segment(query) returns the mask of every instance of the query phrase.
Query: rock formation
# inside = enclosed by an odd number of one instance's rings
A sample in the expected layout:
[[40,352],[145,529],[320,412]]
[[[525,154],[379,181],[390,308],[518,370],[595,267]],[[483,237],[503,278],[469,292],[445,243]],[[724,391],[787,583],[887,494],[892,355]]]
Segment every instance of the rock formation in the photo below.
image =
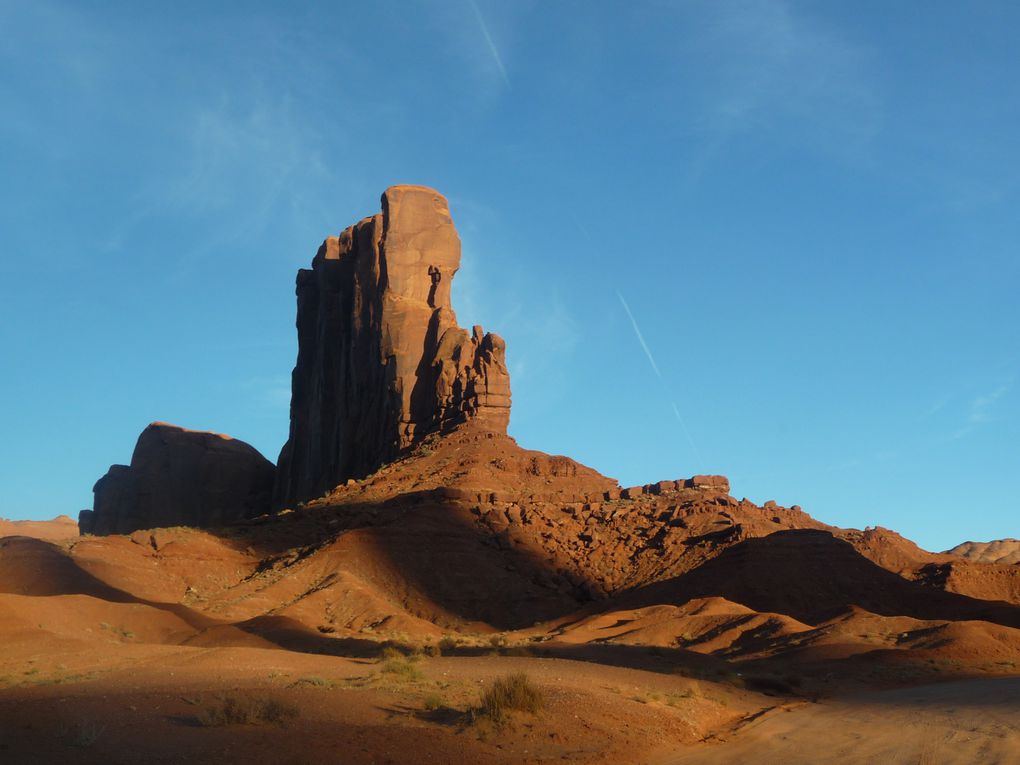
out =
[[80,513],[78,526],[82,534],[124,534],[140,529],[171,526],[213,527],[262,514],[270,508],[275,469],[256,449],[245,442],[215,433],[188,430],[158,421],[146,427],[139,437],[129,466],[115,464],[94,486],[94,510]]
[[486,430],[505,434],[509,419],[510,391],[503,339],[476,326],[470,332],[458,326],[450,298],[452,280],[460,265],[460,242],[443,195],[421,186],[393,186],[382,194],[382,211],[325,240],[308,270],[300,270],[297,277],[299,359],[293,372],[290,435],[280,454],[274,500],[280,506],[315,497],[350,478],[364,477],[433,431],[447,430],[470,419]]
[[970,541],[957,545],[945,553],[979,562],[1007,564],[1020,564],[1020,540],[1009,538],[982,543]]
[[11,536],[21,536],[47,540],[61,540],[76,536],[78,532],[78,527],[74,520],[66,515],[60,515],[50,520],[45,521],[25,520],[12,520],[0,517],[0,538]]

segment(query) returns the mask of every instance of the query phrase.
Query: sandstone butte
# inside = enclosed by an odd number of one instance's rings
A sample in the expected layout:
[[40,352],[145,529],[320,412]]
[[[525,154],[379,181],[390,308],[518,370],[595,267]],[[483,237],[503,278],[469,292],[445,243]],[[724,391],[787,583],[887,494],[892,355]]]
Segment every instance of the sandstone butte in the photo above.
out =
[[505,433],[510,419],[510,389],[503,339],[476,326],[470,331],[459,327],[450,301],[452,281],[460,266],[461,250],[445,197],[428,188],[407,185],[388,188],[382,196],[382,211],[325,240],[308,270],[300,270],[297,280],[299,352],[293,376],[290,436],[279,457],[275,502],[280,506],[315,497],[350,478],[362,478],[436,430],[453,428],[469,419],[494,432]]

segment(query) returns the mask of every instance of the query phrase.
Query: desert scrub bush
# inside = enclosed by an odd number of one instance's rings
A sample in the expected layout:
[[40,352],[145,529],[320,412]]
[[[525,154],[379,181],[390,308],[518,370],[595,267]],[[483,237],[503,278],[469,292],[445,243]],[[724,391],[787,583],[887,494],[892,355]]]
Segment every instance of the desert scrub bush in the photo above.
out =
[[455,638],[446,634],[440,640],[437,647],[443,652],[449,652],[454,650],[459,645],[459,641]]
[[394,646],[390,645],[385,645],[382,649],[379,655],[381,661],[386,661],[406,658],[405,653]]
[[238,724],[253,725],[268,723],[282,724],[286,721],[297,716],[299,710],[294,706],[273,698],[256,698],[228,695],[218,705],[201,710],[196,717],[198,724],[207,727],[213,727]]
[[423,706],[426,711],[434,711],[443,708],[445,705],[445,700],[439,693],[430,693],[423,698]]
[[414,664],[420,657],[407,656],[394,648],[387,648],[382,652],[380,660],[382,673],[398,680],[410,682],[419,681],[423,679],[421,671]]
[[506,721],[511,711],[520,711],[537,714],[543,706],[544,699],[541,691],[533,685],[526,673],[520,672],[505,675],[496,679],[490,687],[482,693],[480,713],[496,724],[500,724]]

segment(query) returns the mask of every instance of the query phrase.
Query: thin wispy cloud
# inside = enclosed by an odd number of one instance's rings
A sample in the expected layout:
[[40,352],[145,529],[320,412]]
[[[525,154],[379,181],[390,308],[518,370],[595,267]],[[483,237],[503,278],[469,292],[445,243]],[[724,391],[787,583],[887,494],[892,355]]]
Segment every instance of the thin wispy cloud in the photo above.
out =
[[243,253],[245,244],[260,237],[269,226],[280,226],[299,216],[311,217],[323,207],[320,191],[332,176],[323,158],[323,143],[320,135],[287,98],[275,98],[253,91],[247,99],[227,95],[213,102],[197,103],[180,115],[179,142],[166,149],[173,162],[167,162],[165,174],[136,191],[102,243],[106,250],[117,250],[129,245],[150,222],[171,219],[185,224],[194,235],[184,240],[192,244],[176,252],[169,279],[189,278],[210,253]]
[[636,337],[652,368],[669,397],[671,409],[681,428],[700,466],[705,465],[704,460],[689,431],[673,396],[668,383],[664,377],[641,330],[635,317],[622,293],[617,290],[616,294],[630,322]]
[[994,410],[999,402],[1007,395],[1014,385],[1016,379],[1011,379],[988,392],[975,396],[968,404],[963,425],[950,435],[946,440],[951,441],[965,437],[980,427],[995,420]]
[[473,10],[478,22],[484,38],[496,66],[502,78],[508,89],[512,87],[505,67],[499,52],[493,40],[481,11],[477,4],[476,0],[468,0]]
[[987,422],[992,419],[991,411],[996,403],[1009,391],[1013,384],[1013,381],[1009,381],[989,393],[977,396],[971,402],[969,412],[968,421],[973,424]]

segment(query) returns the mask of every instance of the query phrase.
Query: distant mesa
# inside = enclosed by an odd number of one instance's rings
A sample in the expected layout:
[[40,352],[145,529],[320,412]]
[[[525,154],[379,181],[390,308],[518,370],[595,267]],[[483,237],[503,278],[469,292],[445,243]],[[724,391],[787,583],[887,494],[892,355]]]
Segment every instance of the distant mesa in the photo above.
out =
[[490,431],[506,433],[511,401],[504,340],[475,326],[471,331],[459,327],[450,300],[452,281],[460,265],[461,246],[444,196],[422,186],[398,185],[382,194],[382,211],[325,240],[308,270],[299,271],[297,278],[299,352],[293,375],[290,436],[279,457],[275,504],[280,507],[319,496],[348,479],[364,477],[437,430],[447,430],[469,420]]
[[223,525],[266,513],[270,506],[275,473],[275,467],[253,447],[246,443],[217,433],[190,430],[166,423],[156,422],[145,428],[138,439],[129,465],[114,465],[94,486],[94,509],[80,512],[79,527],[82,534],[125,534],[140,529],[174,526],[210,527]]

